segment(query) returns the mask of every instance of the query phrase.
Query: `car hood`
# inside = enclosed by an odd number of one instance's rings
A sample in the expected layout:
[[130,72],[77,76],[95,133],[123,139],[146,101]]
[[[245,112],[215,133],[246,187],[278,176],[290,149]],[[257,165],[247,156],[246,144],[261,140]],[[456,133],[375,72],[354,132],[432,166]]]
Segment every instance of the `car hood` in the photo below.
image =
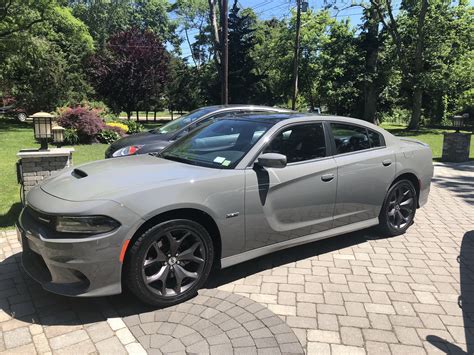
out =
[[195,181],[216,175],[216,169],[195,166],[168,160],[149,155],[139,155],[98,161],[65,170],[59,174],[44,181],[41,185],[41,189],[49,194],[65,200],[74,201],[101,200],[113,200],[119,202],[122,195],[129,195],[135,192],[165,186]]

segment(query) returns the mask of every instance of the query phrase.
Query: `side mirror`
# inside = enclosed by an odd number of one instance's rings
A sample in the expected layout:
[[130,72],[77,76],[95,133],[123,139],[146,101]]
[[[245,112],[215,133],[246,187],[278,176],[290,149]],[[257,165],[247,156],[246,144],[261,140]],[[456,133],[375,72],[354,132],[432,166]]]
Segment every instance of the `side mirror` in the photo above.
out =
[[263,167],[274,168],[284,168],[287,164],[287,160],[286,156],[281,154],[275,153],[264,153],[258,157],[257,162],[258,165]]

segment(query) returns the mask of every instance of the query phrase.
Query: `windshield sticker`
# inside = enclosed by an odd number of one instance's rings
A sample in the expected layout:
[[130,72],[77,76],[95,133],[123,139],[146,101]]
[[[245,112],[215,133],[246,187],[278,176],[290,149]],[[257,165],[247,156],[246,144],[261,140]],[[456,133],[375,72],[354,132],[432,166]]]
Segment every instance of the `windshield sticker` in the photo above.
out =
[[215,158],[214,161],[214,162],[219,164],[223,164],[224,160],[225,162],[225,157],[219,157],[219,156]]
[[229,166],[231,162],[230,160],[224,160],[222,163],[223,166]]

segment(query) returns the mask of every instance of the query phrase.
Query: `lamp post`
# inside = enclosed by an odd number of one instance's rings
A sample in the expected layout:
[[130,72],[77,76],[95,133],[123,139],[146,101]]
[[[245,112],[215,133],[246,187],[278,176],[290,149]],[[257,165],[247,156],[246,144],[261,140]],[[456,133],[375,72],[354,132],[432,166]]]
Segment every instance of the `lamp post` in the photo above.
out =
[[53,142],[57,145],[58,149],[62,144],[64,141],[64,134],[65,128],[64,128],[60,126],[56,126],[52,128],[53,138]]
[[34,133],[35,139],[39,140],[41,145],[40,150],[45,151],[43,150],[48,150],[48,140],[52,138],[52,120],[54,116],[46,112],[39,112],[32,115],[34,127]]

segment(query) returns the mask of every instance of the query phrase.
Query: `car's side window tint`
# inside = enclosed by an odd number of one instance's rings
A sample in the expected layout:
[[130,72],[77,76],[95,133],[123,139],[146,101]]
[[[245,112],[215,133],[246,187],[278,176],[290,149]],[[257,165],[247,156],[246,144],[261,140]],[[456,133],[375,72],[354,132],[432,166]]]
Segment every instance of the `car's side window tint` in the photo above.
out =
[[289,127],[279,132],[271,141],[264,151],[264,153],[277,153],[285,155],[288,163],[299,162],[327,156],[326,155],[326,147],[323,127],[321,123],[314,123],[310,124],[302,124]]
[[368,133],[370,145],[372,148],[375,147],[380,147],[385,145],[382,137],[381,134],[372,130],[368,129]]
[[368,136],[366,128],[348,124],[331,123],[331,128],[333,136],[335,141],[336,149],[336,153],[340,154],[368,149],[371,147]]

